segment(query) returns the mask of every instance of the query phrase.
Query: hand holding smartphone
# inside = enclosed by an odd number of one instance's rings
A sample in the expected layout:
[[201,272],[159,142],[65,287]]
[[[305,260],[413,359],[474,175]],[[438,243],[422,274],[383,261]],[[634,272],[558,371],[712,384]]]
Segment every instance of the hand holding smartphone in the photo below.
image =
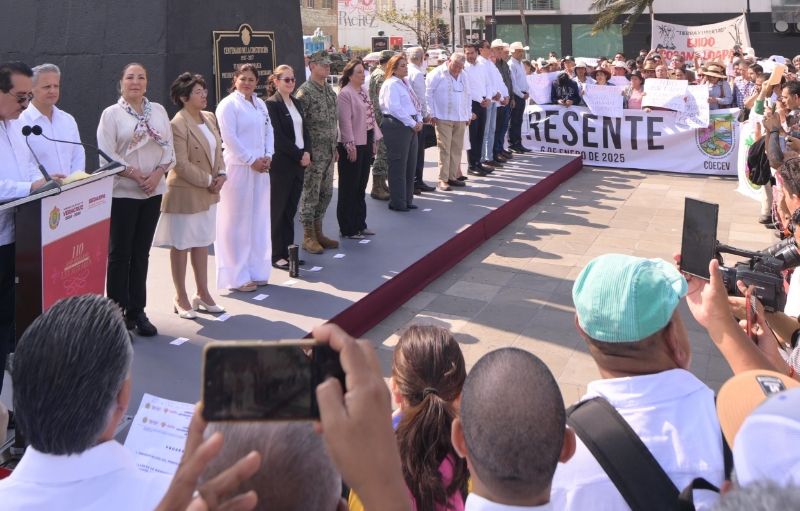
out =
[[706,280],[710,280],[709,269],[709,262],[716,256],[717,240],[716,240],[719,205],[690,198],[686,198],[685,203],[680,262],[680,271],[702,278]]

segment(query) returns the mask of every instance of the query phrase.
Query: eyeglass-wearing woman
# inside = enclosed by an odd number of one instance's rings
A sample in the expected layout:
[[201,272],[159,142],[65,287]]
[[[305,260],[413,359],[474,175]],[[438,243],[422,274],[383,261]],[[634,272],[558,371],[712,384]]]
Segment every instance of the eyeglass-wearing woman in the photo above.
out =
[[[195,310],[200,309],[215,313],[224,312],[224,308],[216,304],[209,291],[207,274],[208,248],[216,239],[216,205],[219,201],[219,193],[226,179],[221,140],[214,114],[203,110],[207,105],[207,85],[202,76],[184,72],[174,81],[170,90],[171,99],[180,108],[171,121],[176,162],[174,167],[167,177],[167,189],[163,197],[161,207],[162,215],[155,235],[154,246],[169,247],[172,277],[176,292],[173,302],[174,310],[181,318],[192,319],[197,317]],[[197,292],[190,301],[185,284],[188,254],[191,260]]]
[[270,170],[274,147],[273,128],[266,105],[255,93],[258,80],[258,69],[252,64],[243,64],[235,70],[230,94],[219,103],[216,111],[223,142],[223,152],[228,182],[221,191],[221,198],[217,218],[217,239],[214,243],[217,267],[217,287],[246,292],[256,291],[257,286],[267,285],[271,270],[270,207]]
[[166,111],[160,104],[150,102],[145,95],[147,88],[147,72],[141,64],[131,63],[123,68],[119,83],[120,97],[116,103],[103,111],[97,129],[98,147],[127,168],[115,177],[112,203],[107,281],[107,295],[120,305],[124,312],[127,326],[142,336],[157,336],[157,330],[145,314],[149,253],[158,221],[165,184],[164,176],[173,163],[174,157],[170,121]]
[[303,187],[304,171],[311,161],[309,132],[305,123],[301,103],[292,96],[296,82],[293,70],[289,65],[282,65],[277,67],[270,79],[270,90],[272,94],[266,102],[275,136],[275,152],[270,172],[271,184],[271,221],[272,263],[273,267],[285,270],[289,270],[289,261],[288,246],[294,243],[294,222]]

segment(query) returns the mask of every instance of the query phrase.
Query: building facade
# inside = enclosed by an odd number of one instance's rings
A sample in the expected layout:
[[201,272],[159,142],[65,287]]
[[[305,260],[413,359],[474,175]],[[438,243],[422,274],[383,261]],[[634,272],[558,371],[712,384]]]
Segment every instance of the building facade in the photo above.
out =
[[403,29],[381,21],[378,16],[378,12],[387,9],[396,9],[403,12],[413,12],[419,9],[428,12],[433,12],[435,18],[450,19],[442,12],[448,9],[450,0],[398,0],[338,0],[338,33],[340,44],[346,44],[354,48],[365,49],[371,48],[372,37],[382,36],[391,37],[403,37],[403,43],[417,44],[416,37],[413,31]]
[[[459,22],[468,32],[478,33],[477,27],[485,25],[484,38],[497,37],[509,42],[525,40],[519,8],[519,1],[524,2],[524,16],[528,27],[531,58],[546,57],[551,50],[561,56],[570,55],[591,57],[612,55],[621,50],[627,55],[637,55],[641,48],[650,48],[651,21],[647,12],[641,16],[629,35],[623,36],[620,23],[603,33],[592,37],[593,14],[588,11],[590,0],[457,0]],[[772,4],[783,0],[706,0],[702,3],[695,0],[655,0],[653,7],[657,20],[684,25],[700,25],[722,21],[739,15],[749,7],[748,22],[751,43],[759,56],[777,54],[791,56],[797,53],[800,29],[795,27],[783,34],[776,32],[772,16]],[[496,23],[493,34],[491,19],[493,1]],[[484,22],[474,20],[482,18]]]
[[300,0],[301,19],[303,32],[304,35],[312,35],[318,27],[324,34],[332,37],[332,44],[338,48],[339,47],[338,28],[338,0]]

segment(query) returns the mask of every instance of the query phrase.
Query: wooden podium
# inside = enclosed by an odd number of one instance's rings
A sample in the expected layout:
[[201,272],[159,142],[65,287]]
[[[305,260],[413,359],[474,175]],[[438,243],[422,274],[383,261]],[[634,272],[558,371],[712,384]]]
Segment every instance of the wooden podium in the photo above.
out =
[[35,319],[61,298],[88,293],[104,295],[108,252],[111,205],[114,176],[125,168],[106,169],[117,165],[111,164],[98,170],[87,178],[62,186],[60,190],[56,189],[33,195],[0,205],[0,210],[16,209],[15,223],[16,227],[15,257],[16,269],[16,340]]

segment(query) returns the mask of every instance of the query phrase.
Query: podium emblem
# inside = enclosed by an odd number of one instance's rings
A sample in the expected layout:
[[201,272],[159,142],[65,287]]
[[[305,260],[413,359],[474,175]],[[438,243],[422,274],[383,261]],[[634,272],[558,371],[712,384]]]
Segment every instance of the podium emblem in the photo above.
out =
[[60,222],[61,217],[61,213],[60,209],[56,206],[54,206],[49,215],[49,226],[51,230],[55,230],[58,226]]

